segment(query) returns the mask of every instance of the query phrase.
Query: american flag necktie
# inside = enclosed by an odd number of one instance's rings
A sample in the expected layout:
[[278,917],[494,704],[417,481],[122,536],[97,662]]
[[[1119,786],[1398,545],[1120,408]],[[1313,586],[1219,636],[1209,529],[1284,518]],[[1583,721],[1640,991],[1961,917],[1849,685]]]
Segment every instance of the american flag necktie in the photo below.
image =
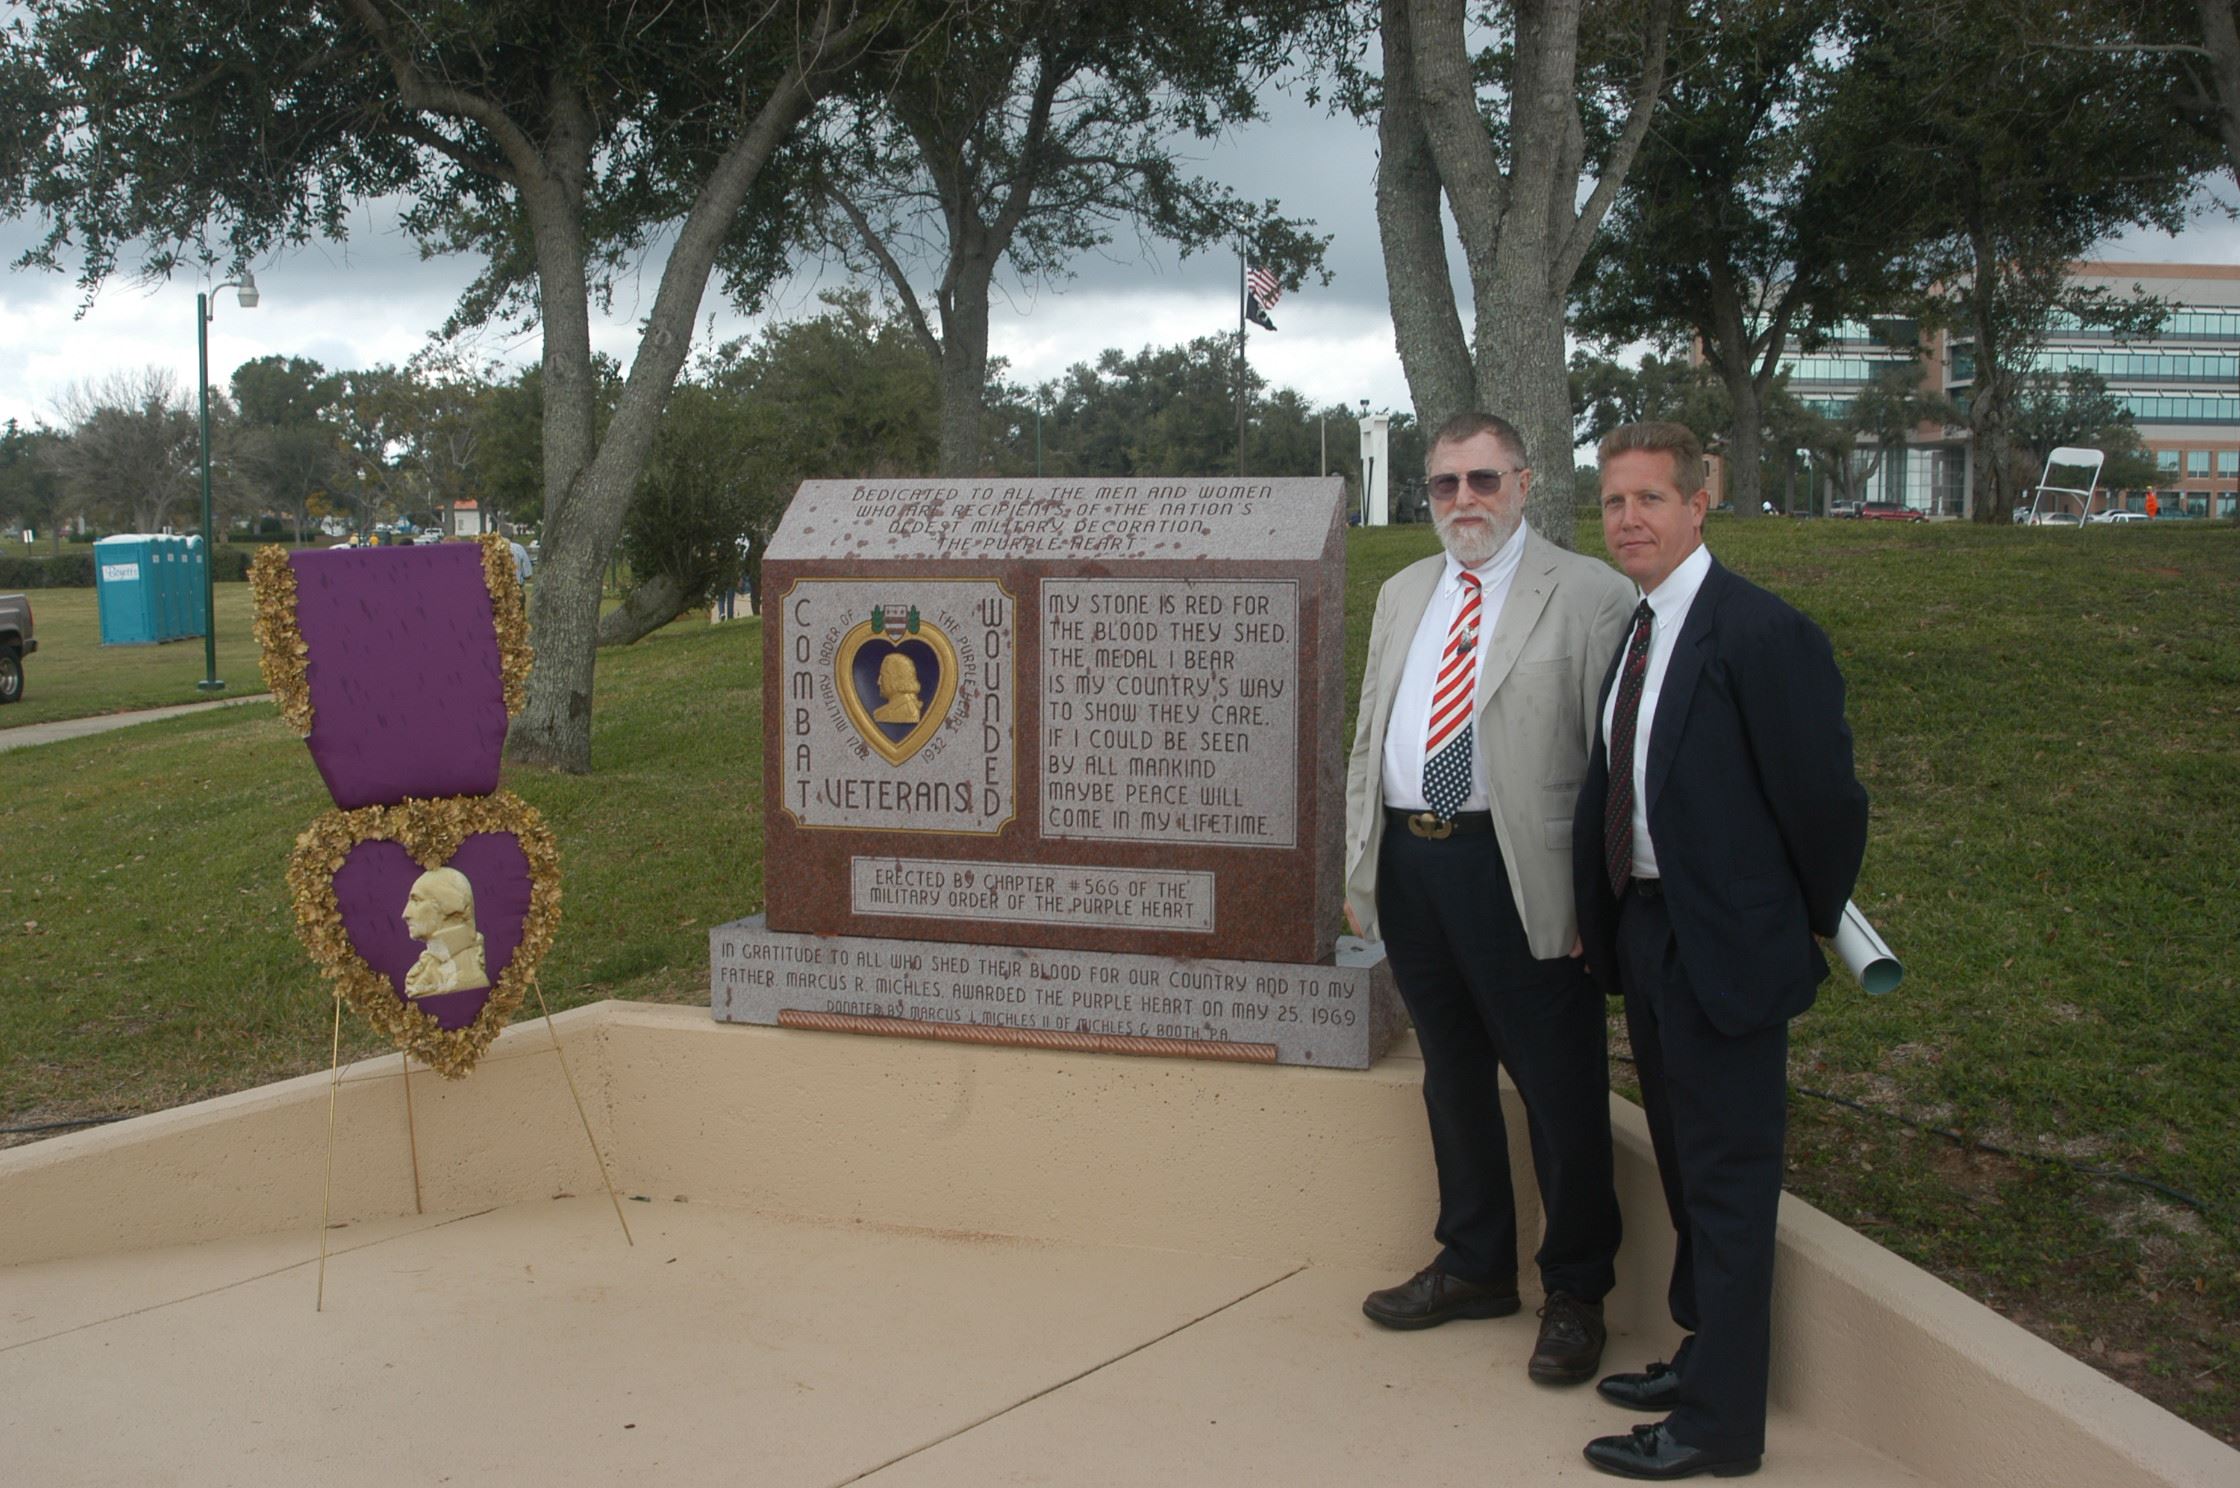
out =
[[1605,818],[1605,866],[1614,894],[1622,896],[1631,877],[1633,838],[1633,764],[1639,707],[1644,688],[1654,615],[1646,598],[1634,612],[1632,633],[1619,676],[1610,734],[1607,741],[1609,768]]
[[1441,820],[1451,820],[1471,791],[1473,775],[1474,697],[1482,598],[1481,580],[1466,570],[1459,575],[1464,588],[1445,645],[1431,703],[1424,772],[1424,796],[1429,807]]

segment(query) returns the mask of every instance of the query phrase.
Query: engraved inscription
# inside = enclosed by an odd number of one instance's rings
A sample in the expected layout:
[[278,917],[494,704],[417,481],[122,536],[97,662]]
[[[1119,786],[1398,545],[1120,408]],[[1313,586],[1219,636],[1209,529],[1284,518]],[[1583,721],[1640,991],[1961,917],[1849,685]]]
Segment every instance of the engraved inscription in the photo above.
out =
[[1319,550],[1323,534],[1298,516],[1304,510],[1326,515],[1331,493],[1323,480],[1085,480],[809,482],[802,487],[769,556],[1034,560],[1065,558],[1178,560],[1250,552],[1265,556],[1274,546],[1309,542]]
[[1208,933],[1214,931],[1214,876],[1211,872],[857,856],[851,860],[851,911],[857,914]]
[[993,835],[1015,816],[1014,604],[997,582],[898,578],[879,580],[801,579],[774,606],[784,670],[780,804],[803,827]]
[[718,1020],[770,1024],[786,1009],[898,1018],[916,1021],[1143,1037],[1275,1044],[1282,1062],[1363,1067],[1374,1054],[1372,1003],[1381,993],[1366,965],[1310,966],[1107,953],[781,934],[748,920],[719,928],[712,940],[712,1008]]
[[1046,579],[1041,586],[1042,686],[1041,832],[1045,838],[1285,847],[1296,844],[1299,607],[1298,584],[1289,580],[1111,579]]

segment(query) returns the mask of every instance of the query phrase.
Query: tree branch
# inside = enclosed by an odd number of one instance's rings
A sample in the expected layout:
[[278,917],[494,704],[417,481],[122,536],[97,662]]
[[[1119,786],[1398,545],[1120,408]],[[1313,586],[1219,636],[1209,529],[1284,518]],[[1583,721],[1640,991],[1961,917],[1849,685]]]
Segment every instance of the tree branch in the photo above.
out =
[[1672,0],[1656,0],[1651,13],[1648,51],[1625,128],[1599,175],[1595,188],[1570,229],[1552,264],[1550,292],[1559,296],[1568,290],[1645,139],[1662,89],[1669,41]]
[[937,364],[941,361],[942,348],[902,267],[864,213],[849,197],[828,185],[824,189],[824,196],[846,216],[898,295],[915,334]]
[[548,173],[541,150],[522,128],[496,101],[450,84],[432,81],[396,36],[394,28],[376,0],[343,0],[344,9],[367,31],[389,65],[399,87],[400,99],[409,107],[458,118],[481,125],[492,134],[514,168],[519,186]]

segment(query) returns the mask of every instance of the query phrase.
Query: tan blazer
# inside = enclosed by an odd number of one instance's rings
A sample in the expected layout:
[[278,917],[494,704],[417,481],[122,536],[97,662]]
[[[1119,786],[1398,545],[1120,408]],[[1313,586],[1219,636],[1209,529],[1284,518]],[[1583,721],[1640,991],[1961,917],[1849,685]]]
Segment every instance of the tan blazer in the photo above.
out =
[[[1633,585],[1605,563],[1565,551],[1528,531],[1520,565],[1493,629],[1478,686],[1475,742],[1488,784],[1494,829],[1533,956],[1547,960],[1570,953],[1577,934],[1572,885],[1573,813],[1596,731],[1599,686],[1623,636],[1637,596]],[[1443,570],[1444,554],[1420,560],[1389,579],[1378,594],[1347,783],[1347,901],[1368,937],[1380,938],[1374,897],[1383,829],[1382,753],[1392,707],[1412,641]]]

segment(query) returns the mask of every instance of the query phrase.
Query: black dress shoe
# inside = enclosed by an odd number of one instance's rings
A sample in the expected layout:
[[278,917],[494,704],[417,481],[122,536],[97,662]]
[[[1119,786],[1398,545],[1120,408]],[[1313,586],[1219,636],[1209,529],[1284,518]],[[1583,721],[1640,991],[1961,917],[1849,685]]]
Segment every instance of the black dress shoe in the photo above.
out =
[[1602,1303],[1589,1302],[1562,1291],[1551,1291],[1540,1311],[1541,1323],[1535,1350],[1528,1363],[1528,1375],[1537,1382],[1549,1384],[1577,1384],[1591,1378],[1598,1369],[1606,1337]]
[[1584,1450],[1585,1459],[1602,1471],[1635,1479],[1670,1480],[1708,1472],[1714,1476],[1729,1477],[1754,1473],[1761,1464],[1761,1456],[1738,1457],[1723,1455],[1684,1445],[1673,1438],[1663,1423],[1635,1426],[1628,1435],[1596,1438]]
[[1631,1410],[1648,1413],[1668,1413],[1679,1404],[1679,1375],[1677,1370],[1662,1362],[1652,1362],[1644,1372],[1611,1374],[1597,1384],[1598,1393],[1608,1401]]
[[1506,1289],[1467,1282],[1430,1265],[1403,1284],[1370,1293],[1363,1303],[1363,1312],[1370,1319],[1386,1327],[1405,1330],[1427,1328],[1458,1319],[1491,1319],[1517,1313],[1522,1302],[1512,1286]]

